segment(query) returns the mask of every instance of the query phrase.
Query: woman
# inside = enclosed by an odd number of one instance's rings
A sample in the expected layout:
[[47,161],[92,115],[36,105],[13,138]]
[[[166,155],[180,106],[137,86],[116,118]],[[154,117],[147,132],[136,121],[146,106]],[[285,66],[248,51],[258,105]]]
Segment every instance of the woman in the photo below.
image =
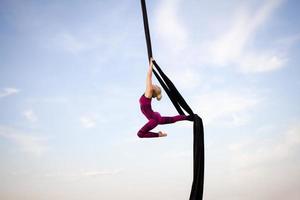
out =
[[192,121],[192,117],[191,116],[181,115],[170,117],[161,116],[160,113],[152,111],[151,102],[152,98],[156,98],[159,101],[162,97],[161,90],[159,86],[155,85],[152,84],[152,76],[153,60],[151,57],[149,68],[147,75],[146,84],[146,89],[145,93],[141,96],[139,100],[140,106],[142,112],[146,117],[149,121],[141,128],[137,134],[140,138],[162,137],[168,136],[166,135],[168,134],[161,131],[157,133],[153,132],[149,132],[159,124],[165,124],[174,123],[178,121],[184,120],[188,120]]

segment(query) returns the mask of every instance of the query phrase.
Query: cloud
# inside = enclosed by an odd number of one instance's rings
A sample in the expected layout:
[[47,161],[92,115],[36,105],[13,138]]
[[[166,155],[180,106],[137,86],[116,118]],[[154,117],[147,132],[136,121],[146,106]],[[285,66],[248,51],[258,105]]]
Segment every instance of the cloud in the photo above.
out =
[[253,54],[254,53],[249,53],[243,56],[242,60],[239,61],[240,69],[242,72],[246,73],[250,73],[263,72],[272,71],[280,68],[284,66],[288,59],[281,56],[276,55],[276,53],[272,53],[270,54],[266,52],[262,52],[261,54],[257,53]]
[[173,77],[173,82],[176,83],[176,86],[181,89],[193,89],[197,87],[200,83],[200,77],[199,73],[191,68],[187,67],[180,69],[180,71],[175,71],[175,70],[170,73],[170,77]]
[[97,123],[105,123],[107,122],[107,118],[106,120],[105,116],[99,116],[99,114],[93,113],[86,113],[88,114],[83,114],[80,118],[81,125],[86,128],[93,128],[97,126]]
[[92,128],[96,126],[96,119],[94,117],[90,116],[82,116],[80,119],[80,121],[83,127],[88,128]]
[[255,37],[257,32],[267,21],[282,2],[282,0],[266,0],[259,8],[259,9],[253,12],[252,9],[240,8],[234,19],[230,28],[218,38],[211,42],[209,50],[210,54],[210,60],[212,60],[214,64],[221,66],[236,65],[241,72],[248,73],[263,72],[275,70],[281,68],[286,63],[285,53],[283,53],[278,50],[268,50],[252,49],[249,47]]
[[47,173],[43,175],[46,178],[61,178],[69,180],[76,180],[84,178],[94,177],[105,176],[113,176],[118,174],[122,172],[124,170],[122,169],[108,169],[106,170],[81,170],[77,172],[64,172],[66,173],[61,172],[57,172]]
[[237,199],[249,200],[253,199],[260,200],[270,199],[274,200],[287,199],[298,199],[300,193],[298,189],[300,185],[299,178],[300,174],[299,170],[300,164],[299,154],[300,148],[300,120],[288,124],[283,127],[280,125],[273,123],[258,127],[251,131],[251,135],[247,135],[229,138],[232,142],[231,144],[223,141],[218,145],[214,145],[214,149],[222,156],[213,156],[208,150],[208,160],[207,165],[209,165],[207,172],[208,173],[206,181],[210,187],[206,195],[213,199]]
[[216,91],[204,94],[195,98],[193,101],[194,106],[198,111],[198,112],[202,114],[205,119],[205,123],[209,124],[213,121],[219,120],[228,124],[237,126],[245,124],[250,120],[249,116],[247,113],[250,109],[254,107],[260,103],[262,99],[252,94],[246,94],[238,92],[228,91]]
[[287,129],[283,131],[277,136],[272,135],[272,137],[263,139],[253,138],[245,142],[230,145],[230,149],[233,157],[234,165],[239,168],[252,167],[263,167],[267,165],[272,164],[275,162],[280,162],[289,158],[296,156],[300,149],[300,123],[291,124]]
[[[159,39],[161,43],[170,48],[167,49],[171,51],[174,53],[176,53],[181,50],[184,49],[187,39],[188,35],[186,30],[182,23],[180,22],[180,18],[178,17],[180,9],[180,6],[181,0],[167,0],[165,1],[161,1],[161,3],[157,6],[155,14],[155,17],[154,32],[158,34]],[[176,41],[176,45],[174,45],[174,41]]]
[[[164,54],[168,57],[180,56],[183,58],[173,63],[171,60],[172,66],[176,67],[178,62],[186,64],[199,64],[198,59],[205,64],[212,64],[218,66],[232,66],[242,73],[261,73],[276,70],[282,68],[288,62],[287,53],[289,44],[285,43],[286,48],[282,48],[281,44],[274,42],[272,48],[258,48],[252,45],[255,43],[257,34],[267,23],[276,9],[280,6],[283,0],[266,0],[261,3],[255,11],[251,5],[245,4],[239,7],[235,15],[228,28],[216,38],[212,39],[206,39],[199,45],[189,43],[188,39],[190,34],[189,30],[185,27],[183,22],[181,22],[180,13],[181,0],[167,0],[161,2],[157,7],[155,13],[154,33],[156,33],[159,40],[158,44],[161,44],[163,48],[159,48],[159,51],[164,51],[160,49],[167,49],[167,52],[161,52],[159,54]],[[183,50],[188,50],[190,54],[186,54]],[[199,50],[202,53],[199,59]],[[293,40],[298,39],[298,37],[294,37]],[[195,60],[194,63],[190,60]]]
[[38,117],[36,115],[33,110],[27,110],[23,112],[23,115],[28,121],[33,122],[33,123],[38,121]]
[[98,171],[100,170],[90,171],[85,171],[81,173],[81,176],[88,177],[102,176],[105,175],[115,175],[121,172],[123,170],[119,169],[116,169],[118,170],[106,170]]
[[45,143],[47,142],[47,138],[39,137],[27,134],[15,129],[6,127],[4,126],[0,126],[0,136],[9,140],[17,145],[23,152],[36,156],[40,156],[46,151],[47,147]]
[[180,159],[191,158],[192,156],[192,151],[182,151],[180,152],[171,152],[163,153],[162,156],[167,159]]
[[298,120],[298,123],[291,124],[286,129],[280,130],[273,127],[272,131],[267,127],[267,132],[254,136],[230,145],[228,154],[229,166],[228,176],[233,178],[226,180],[227,187],[234,188],[227,194],[225,199],[229,199],[236,194],[246,197],[245,199],[255,199],[259,200],[268,199],[297,199],[300,193],[298,189],[300,185],[299,180],[299,172],[300,162],[299,158],[300,144],[300,124]]
[[26,99],[27,102],[35,104],[38,103],[60,104],[64,104],[69,103],[69,99],[67,97],[59,96],[55,96],[51,97],[43,97],[31,98],[33,97]]
[[4,88],[3,91],[0,91],[0,98],[1,98],[17,94],[18,92],[19,94],[19,90],[15,88]]

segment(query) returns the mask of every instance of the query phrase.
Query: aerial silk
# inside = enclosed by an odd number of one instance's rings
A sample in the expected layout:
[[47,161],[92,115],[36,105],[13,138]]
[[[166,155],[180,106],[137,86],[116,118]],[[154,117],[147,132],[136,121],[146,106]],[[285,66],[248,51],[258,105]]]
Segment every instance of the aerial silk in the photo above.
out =
[[[194,115],[193,120],[194,121],[193,128],[193,181],[189,200],[201,200],[203,197],[204,175],[204,136],[203,123],[201,118],[196,114],[192,110],[186,102],[173,83],[161,69],[159,65],[154,61],[153,62],[154,66],[153,71],[157,79],[167,94],[176,109],[180,115],[185,115],[184,111],[190,115]],[[150,35],[148,20],[145,0],[141,0],[141,4],[143,16],[144,27],[147,47],[149,62],[152,55],[152,51]]]

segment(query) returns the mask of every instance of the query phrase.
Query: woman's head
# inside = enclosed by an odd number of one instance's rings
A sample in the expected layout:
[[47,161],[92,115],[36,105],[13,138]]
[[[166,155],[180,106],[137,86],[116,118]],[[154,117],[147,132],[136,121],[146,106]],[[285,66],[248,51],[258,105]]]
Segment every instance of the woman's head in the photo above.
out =
[[152,96],[153,98],[157,98],[158,101],[161,100],[162,96],[161,92],[161,88],[159,86],[155,85],[153,85],[153,92]]

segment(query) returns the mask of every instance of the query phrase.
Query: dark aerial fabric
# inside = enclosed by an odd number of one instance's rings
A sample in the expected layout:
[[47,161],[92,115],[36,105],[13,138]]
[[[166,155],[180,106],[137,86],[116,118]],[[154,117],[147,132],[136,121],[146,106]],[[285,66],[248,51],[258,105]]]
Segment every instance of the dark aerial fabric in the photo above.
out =
[[[156,69],[153,68],[153,72],[163,88],[172,102],[174,106],[180,115],[183,115],[185,110],[190,115],[194,116],[193,135],[193,181],[189,200],[201,200],[203,197],[204,175],[204,135],[203,124],[202,120],[198,115],[193,113],[192,109],[189,106],[171,81],[164,73],[156,62],[154,60],[154,65]],[[150,35],[148,20],[145,0],[141,0],[141,4],[143,16],[144,27],[147,47],[149,61],[152,56],[152,51]]]

